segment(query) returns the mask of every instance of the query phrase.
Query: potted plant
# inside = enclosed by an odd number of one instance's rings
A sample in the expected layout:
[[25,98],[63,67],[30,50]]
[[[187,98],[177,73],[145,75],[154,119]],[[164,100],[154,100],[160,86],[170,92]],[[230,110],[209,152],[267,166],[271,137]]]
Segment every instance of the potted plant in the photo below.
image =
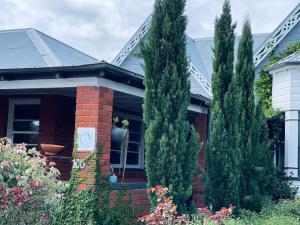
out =
[[119,123],[119,119],[118,117],[114,117],[113,119],[112,138],[112,142],[116,145],[120,146],[121,151],[122,153],[121,155],[122,157],[120,161],[121,161],[121,168],[123,168],[122,175],[122,183],[124,180],[126,165],[127,157],[127,153],[129,141],[129,128],[128,130],[129,123],[127,119],[122,120],[122,127],[118,127],[117,124]]
[[114,170],[111,166],[110,172],[109,181],[112,185],[113,184],[117,183],[117,177],[115,173],[114,174]]
[[119,119],[118,117],[114,117],[113,120],[112,137],[112,142],[113,142],[117,145],[121,145],[122,141],[126,136],[128,132],[128,128],[129,122],[126,120],[122,120],[122,127],[118,127],[117,124],[119,123]]
[[57,154],[63,150],[66,147],[61,145],[47,144],[40,144],[40,147],[42,151],[43,152],[47,155],[50,156],[52,156],[59,155]]

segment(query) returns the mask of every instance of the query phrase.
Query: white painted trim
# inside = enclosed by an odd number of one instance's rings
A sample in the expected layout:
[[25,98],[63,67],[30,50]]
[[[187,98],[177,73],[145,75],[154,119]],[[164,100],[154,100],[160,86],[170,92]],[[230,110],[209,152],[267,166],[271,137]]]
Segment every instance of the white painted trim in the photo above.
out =
[[[9,137],[13,142],[13,130],[14,114],[14,110],[16,105],[21,105],[19,104],[26,105],[40,105],[41,103],[40,99],[36,98],[29,99],[24,99],[18,98],[20,99],[9,99],[9,108],[8,113],[7,130],[7,137]],[[33,134],[37,134],[40,132],[29,132]],[[28,132],[21,132],[24,133],[30,133]]]
[[299,22],[300,20],[300,4],[298,4],[293,10],[283,21],[272,33],[271,35],[259,49],[255,52],[254,57],[254,62],[256,69],[260,64],[269,54],[288,34]]
[[144,22],[141,26],[132,37],[124,47],[115,58],[112,62],[113,65],[120,66],[125,60],[132,51],[140,42],[148,32],[151,26],[152,20],[152,13]]
[[[41,89],[62,88],[75,88],[79,86],[100,86],[110,88],[116,91],[132,95],[143,98],[145,97],[144,90],[120,83],[103,78],[91,77],[84,78],[76,78],[54,79],[47,79],[25,80],[4,81],[0,81],[0,90],[14,90],[37,89]],[[207,107],[200,106],[191,104],[188,108],[189,110],[194,112],[207,114]]]

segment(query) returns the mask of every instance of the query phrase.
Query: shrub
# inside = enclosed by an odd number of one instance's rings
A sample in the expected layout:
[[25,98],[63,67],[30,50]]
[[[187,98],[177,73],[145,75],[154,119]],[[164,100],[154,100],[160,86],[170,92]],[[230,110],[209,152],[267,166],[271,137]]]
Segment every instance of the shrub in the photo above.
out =
[[[130,199],[125,199],[125,190],[118,192],[113,205],[112,203],[112,198],[111,194],[112,190],[108,181],[108,177],[101,175],[100,155],[102,150],[101,146],[98,151],[91,153],[84,161],[85,165],[88,167],[86,175],[83,179],[79,177],[80,169],[76,168],[72,168],[71,178],[69,182],[69,187],[63,200],[57,209],[55,214],[55,218],[51,221],[52,225],[59,225],[63,224],[70,225],[90,225],[94,224],[101,225],[129,225],[133,222],[135,215]],[[84,184],[86,189],[78,190],[78,186]],[[73,156],[76,160],[76,144]],[[90,181],[94,180],[94,182]]]
[[188,221],[188,217],[185,215],[179,216],[177,212],[177,206],[173,203],[173,199],[169,196],[169,192],[168,188],[163,187],[159,185],[156,186],[156,187],[148,189],[148,192],[156,197],[157,205],[153,212],[153,213],[150,214],[142,217],[137,220],[142,223],[148,225],[167,225],[180,224],[184,224]]
[[34,149],[30,149],[28,150],[24,144],[13,146],[10,140],[6,138],[0,138],[0,224],[47,224],[53,215],[53,211],[58,205],[67,186],[62,182],[58,180],[59,171],[53,167],[53,163],[47,164],[46,159],[38,152]]

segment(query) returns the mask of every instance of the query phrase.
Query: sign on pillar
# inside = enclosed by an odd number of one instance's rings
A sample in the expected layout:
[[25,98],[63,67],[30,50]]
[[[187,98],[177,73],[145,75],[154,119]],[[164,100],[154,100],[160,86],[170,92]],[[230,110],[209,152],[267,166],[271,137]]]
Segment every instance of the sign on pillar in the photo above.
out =
[[86,151],[91,152],[95,150],[96,140],[96,129],[92,127],[90,128],[83,128],[79,127],[77,130],[78,139],[78,151]]
[[[84,128],[80,127],[78,128],[77,129],[77,151],[84,152],[92,152],[95,150],[96,144],[96,129],[92,127],[88,128]],[[80,158],[74,159],[73,160],[73,168],[83,170],[86,166],[84,159],[79,157]]]

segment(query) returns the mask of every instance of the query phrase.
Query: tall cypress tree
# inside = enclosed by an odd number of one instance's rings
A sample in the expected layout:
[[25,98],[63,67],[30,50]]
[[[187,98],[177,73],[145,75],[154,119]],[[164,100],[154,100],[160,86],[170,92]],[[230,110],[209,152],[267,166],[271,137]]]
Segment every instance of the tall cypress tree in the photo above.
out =
[[257,168],[259,160],[259,156],[256,153],[257,148],[254,148],[255,136],[255,107],[254,90],[255,68],[253,61],[253,41],[250,22],[248,18],[244,22],[242,35],[239,44],[236,68],[236,77],[238,85],[238,102],[237,102],[239,110],[238,117],[238,147],[241,153],[241,169],[240,192],[241,207],[252,209],[257,208],[257,204],[259,197],[259,193]]
[[206,152],[206,192],[205,199],[207,204],[212,206],[213,210],[218,210],[222,207],[232,205],[239,207],[239,167],[240,155],[237,146],[237,117],[236,94],[236,81],[233,74],[234,52],[234,45],[235,39],[234,32],[235,26],[232,22],[230,1],[225,0],[222,15],[216,19],[215,26],[214,48],[213,75],[212,81],[213,95],[211,129],[211,137]]
[[[180,213],[185,212],[185,203],[192,193],[193,176],[195,172],[197,157],[199,149],[198,138],[194,128],[191,127],[187,121],[187,110],[190,100],[190,88],[188,66],[186,51],[186,37],[185,33],[187,21],[187,18],[183,15],[185,6],[185,0],[156,0],[155,3],[152,24],[147,43],[141,45],[141,53],[144,59],[145,65],[145,80],[144,118],[146,125],[145,143],[146,157],[146,169],[148,181],[148,186],[152,187],[159,184],[168,187]],[[154,206],[155,200],[151,199]]]

